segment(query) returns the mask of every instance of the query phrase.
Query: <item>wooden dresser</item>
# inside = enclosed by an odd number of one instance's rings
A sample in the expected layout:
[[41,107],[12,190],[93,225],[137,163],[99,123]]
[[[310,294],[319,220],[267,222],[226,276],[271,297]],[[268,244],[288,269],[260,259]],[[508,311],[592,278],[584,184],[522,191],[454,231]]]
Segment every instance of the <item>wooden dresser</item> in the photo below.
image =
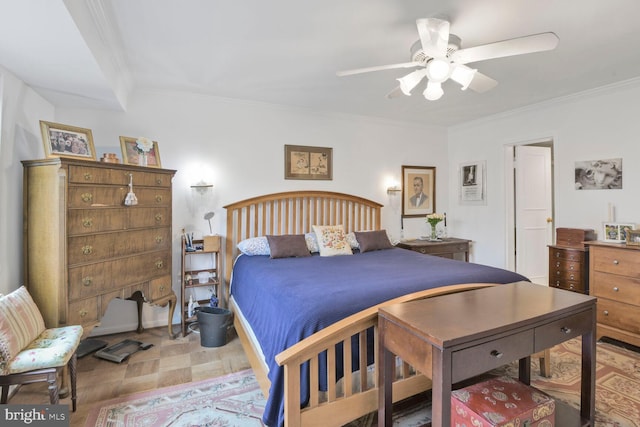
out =
[[[86,336],[100,321],[112,298],[123,298],[136,300],[138,304],[138,331],[142,331],[141,318],[142,301],[161,306],[169,305],[168,324],[169,334],[173,338],[172,319],[176,303],[176,295],[172,289],[172,181],[175,171],[82,160],[56,158],[43,160],[23,161],[24,171],[23,190],[25,283],[41,311],[48,328],[71,324],[82,324]],[[133,180],[133,190],[139,203],[134,206],[125,206],[124,201],[128,193],[130,175]]]
[[635,345],[640,347],[640,246],[628,246],[623,243],[610,243],[597,241],[588,243],[590,250],[590,294],[597,297],[597,338],[605,336]]
[[549,245],[549,286],[581,293],[585,294],[589,294],[589,267],[588,248],[585,244],[586,241],[591,241],[595,239],[595,231],[591,229],[559,228],[556,231],[556,245]]

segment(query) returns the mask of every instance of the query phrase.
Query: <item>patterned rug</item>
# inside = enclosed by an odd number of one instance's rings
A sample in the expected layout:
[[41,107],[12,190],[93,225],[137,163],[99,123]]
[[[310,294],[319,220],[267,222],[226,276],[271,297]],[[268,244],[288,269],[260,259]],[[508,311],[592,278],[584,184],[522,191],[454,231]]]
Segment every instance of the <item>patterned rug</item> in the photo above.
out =
[[[251,370],[246,370],[225,376],[131,395],[103,402],[100,407],[93,408],[87,418],[85,427],[146,426],[212,426],[239,427],[262,426],[261,417],[264,408],[265,400]],[[640,427],[640,354],[611,344],[599,342],[597,346],[596,389],[596,422],[594,427]],[[532,385],[555,398],[578,408],[580,391],[581,349],[580,339],[572,339],[552,349],[551,366],[552,376],[548,378],[539,377],[538,360],[533,360],[532,373]],[[394,426],[419,427],[429,422],[430,408],[423,402],[416,405],[405,407],[394,413]],[[498,375],[508,374],[517,378],[517,362],[490,373]],[[375,422],[375,413],[349,424],[349,426],[366,426]]]
[[264,410],[265,400],[251,369],[220,377],[130,395],[103,402],[100,407],[92,409],[87,418],[85,427],[147,426],[151,427],[170,426],[211,426],[240,427],[263,426],[261,419]]

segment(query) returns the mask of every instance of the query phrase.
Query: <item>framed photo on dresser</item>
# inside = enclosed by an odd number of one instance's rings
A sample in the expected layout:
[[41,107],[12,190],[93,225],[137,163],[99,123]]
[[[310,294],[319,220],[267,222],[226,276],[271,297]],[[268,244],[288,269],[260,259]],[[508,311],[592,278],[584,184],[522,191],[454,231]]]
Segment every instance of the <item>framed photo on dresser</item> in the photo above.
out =
[[624,223],[604,222],[603,225],[603,240],[607,242],[612,242],[619,243],[626,242],[628,233],[635,229],[635,224],[631,223]]
[[40,125],[44,146],[45,155],[47,158],[54,157],[62,157],[86,159],[95,161],[96,157],[93,139],[91,130],[89,129],[40,120]]

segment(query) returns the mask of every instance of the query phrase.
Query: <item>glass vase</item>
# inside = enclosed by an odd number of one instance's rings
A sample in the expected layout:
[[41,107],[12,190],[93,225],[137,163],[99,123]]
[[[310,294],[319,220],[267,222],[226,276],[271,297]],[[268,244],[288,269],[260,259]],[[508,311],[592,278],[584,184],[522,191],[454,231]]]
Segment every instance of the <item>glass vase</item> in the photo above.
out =
[[429,240],[432,241],[438,241],[440,240],[437,235],[437,223],[429,223],[429,224],[431,228],[431,233],[429,237]]
[[142,152],[139,156],[139,165],[142,166],[147,166],[148,161],[146,152]]

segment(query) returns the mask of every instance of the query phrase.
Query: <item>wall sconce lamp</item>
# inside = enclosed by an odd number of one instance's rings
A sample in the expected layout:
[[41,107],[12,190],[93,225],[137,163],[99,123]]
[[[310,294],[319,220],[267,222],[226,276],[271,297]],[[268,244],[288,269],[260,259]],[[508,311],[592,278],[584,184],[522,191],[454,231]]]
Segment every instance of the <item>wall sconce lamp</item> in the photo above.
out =
[[403,190],[396,185],[394,185],[387,188],[387,194],[390,195],[395,195]]
[[209,184],[202,180],[200,180],[200,181],[190,186],[193,189],[200,195],[204,195],[205,194],[213,188],[213,184]]

